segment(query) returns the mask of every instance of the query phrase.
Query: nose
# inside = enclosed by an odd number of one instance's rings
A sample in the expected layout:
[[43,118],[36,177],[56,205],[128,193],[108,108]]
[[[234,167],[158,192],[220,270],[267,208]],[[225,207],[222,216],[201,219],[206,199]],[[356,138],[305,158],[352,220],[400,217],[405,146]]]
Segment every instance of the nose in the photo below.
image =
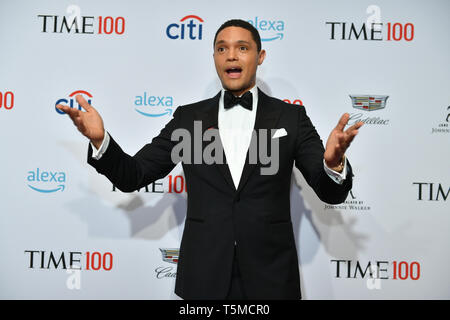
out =
[[234,61],[238,60],[238,56],[237,52],[235,48],[231,48],[233,49],[228,50],[227,61]]

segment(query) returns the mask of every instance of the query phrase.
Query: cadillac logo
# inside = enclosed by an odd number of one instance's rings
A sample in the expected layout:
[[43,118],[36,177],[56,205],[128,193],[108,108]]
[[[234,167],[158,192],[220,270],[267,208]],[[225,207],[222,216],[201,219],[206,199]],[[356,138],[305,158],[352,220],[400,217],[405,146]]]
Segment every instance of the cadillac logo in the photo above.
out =
[[372,111],[381,109],[385,108],[386,104],[386,101],[389,96],[383,95],[349,95],[352,100],[352,104],[354,108],[363,110],[368,111]]
[[162,259],[163,261],[175,264],[177,264],[179,255],[179,249],[161,249],[160,247],[160,250],[162,254]]

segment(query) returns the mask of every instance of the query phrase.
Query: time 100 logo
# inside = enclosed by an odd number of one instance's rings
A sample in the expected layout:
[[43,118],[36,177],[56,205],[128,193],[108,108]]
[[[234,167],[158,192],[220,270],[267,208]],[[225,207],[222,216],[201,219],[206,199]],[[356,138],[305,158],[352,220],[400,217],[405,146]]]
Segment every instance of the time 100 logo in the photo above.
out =
[[5,92],[4,93],[0,91],[0,109],[3,108],[7,110],[11,110],[14,106],[14,96],[13,92],[9,91]]

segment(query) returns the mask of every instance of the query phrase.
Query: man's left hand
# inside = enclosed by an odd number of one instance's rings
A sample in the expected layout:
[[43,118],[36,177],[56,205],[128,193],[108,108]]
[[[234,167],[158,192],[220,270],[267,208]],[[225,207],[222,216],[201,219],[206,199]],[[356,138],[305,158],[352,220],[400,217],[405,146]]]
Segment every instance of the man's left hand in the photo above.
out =
[[326,149],[324,153],[324,159],[327,166],[331,169],[338,171],[337,168],[339,168],[343,160],[344,155],[347,149],[350,145],[354,138],[358,133],[358,129],[365,123],[361,122],[358,122],[344,131],[344,129],[347,124],[349,120],[350,115],[346,113],[341,116],[341,117],[337,125],[331,132],[327,140]]

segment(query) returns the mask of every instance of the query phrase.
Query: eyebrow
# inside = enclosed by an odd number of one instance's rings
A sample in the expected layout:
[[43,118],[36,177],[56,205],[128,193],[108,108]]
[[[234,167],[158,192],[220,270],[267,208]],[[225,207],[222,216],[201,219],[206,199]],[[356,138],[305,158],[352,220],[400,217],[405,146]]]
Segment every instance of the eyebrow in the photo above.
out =
[[[237,43],[242,44],[246,44],[250,45],[250,42],[243,40],[240,40],[236,41]],[[220,41],[216,41],[216,45],[223,44],[227,42],[228,41],[222,40],[218,40]]]

